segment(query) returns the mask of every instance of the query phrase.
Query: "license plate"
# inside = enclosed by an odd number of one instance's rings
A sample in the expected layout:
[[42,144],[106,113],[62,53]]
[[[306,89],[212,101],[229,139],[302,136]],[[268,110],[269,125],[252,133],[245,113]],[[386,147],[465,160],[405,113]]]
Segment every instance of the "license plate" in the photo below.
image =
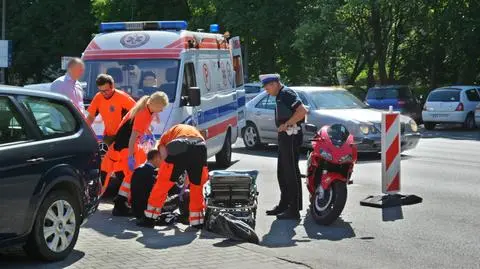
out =
[[448,114],[433,114],[432,117],[435,118],[447,118],[448,116]]

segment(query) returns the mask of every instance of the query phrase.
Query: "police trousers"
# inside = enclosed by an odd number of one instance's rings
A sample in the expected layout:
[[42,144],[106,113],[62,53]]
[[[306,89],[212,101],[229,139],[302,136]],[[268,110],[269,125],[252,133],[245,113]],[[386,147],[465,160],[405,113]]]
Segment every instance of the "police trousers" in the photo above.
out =
[[281,193],[281,196],[279,206],[282,208],[290,207],[294,210],[302,210],[302,194],[301,175],[299,167],[299,161],[300,149],[303,142],[303,135],[301,131],[296,135],[289,136],[285,131],[278,134],[278,149],[277,172],[278,181]]

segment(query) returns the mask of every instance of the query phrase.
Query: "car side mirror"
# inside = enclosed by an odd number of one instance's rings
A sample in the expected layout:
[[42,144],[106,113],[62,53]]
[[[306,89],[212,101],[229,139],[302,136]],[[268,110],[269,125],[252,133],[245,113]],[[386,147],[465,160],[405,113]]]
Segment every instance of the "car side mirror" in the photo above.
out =
[[311,124],[305,124],[305,130],[312,133],[316,133],[318,132],[318,128],[315,125]]
[[184,105],[191,106],[193,107],[198,106],[201,104],[201,100],[200,89],[199,87],[190,87],[187,92],[187,96],[182,97]]

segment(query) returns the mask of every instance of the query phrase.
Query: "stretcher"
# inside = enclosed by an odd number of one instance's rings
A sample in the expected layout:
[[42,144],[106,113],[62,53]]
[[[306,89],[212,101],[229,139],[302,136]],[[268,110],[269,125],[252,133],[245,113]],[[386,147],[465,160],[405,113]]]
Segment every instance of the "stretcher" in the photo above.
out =
[[232,215],[238,219],[244,222],[254,230],[255,224],[258,200],[258,194],[256,180],[258,175],[258,171],[254,170],[252,171],[211,171],[209,174],[209,181],[205,184],[204,191],[206,207],[205,216],[205,222],[207,230],[213,230],[216,218],[222,213],[227,213]]

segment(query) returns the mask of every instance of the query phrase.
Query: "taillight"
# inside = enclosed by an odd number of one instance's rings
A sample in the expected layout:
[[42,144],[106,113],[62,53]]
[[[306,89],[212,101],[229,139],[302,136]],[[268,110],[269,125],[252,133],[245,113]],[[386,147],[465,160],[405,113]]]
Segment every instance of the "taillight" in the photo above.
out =
[[464,107],[463,103],[459,103],[455,111],[464,111]]
[[406,105],[406,101],[400,100],[397,102],[398,106],[402,107]]
[[424,104],[423,109],[423,111],[427,111],[427,104]]

